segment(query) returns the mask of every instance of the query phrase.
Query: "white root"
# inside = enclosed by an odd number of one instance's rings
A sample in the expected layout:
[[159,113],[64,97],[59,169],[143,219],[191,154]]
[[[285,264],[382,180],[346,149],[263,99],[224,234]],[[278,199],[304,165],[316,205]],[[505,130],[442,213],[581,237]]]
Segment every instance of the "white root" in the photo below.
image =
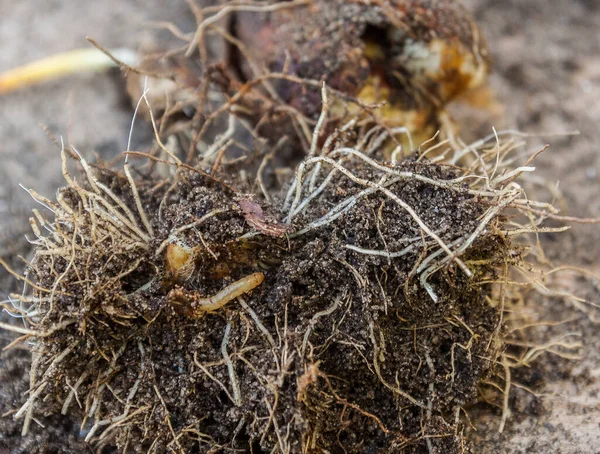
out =
[[[340,165],[335,161],[330,158],[322,157],[318,158],[309,158],[300,164],[296,173],[298,182],[300,181],[305,167],[308,164],[319,161],[326,162],[336,168],[342,173],[355,183],[372,188],[383,193],[403,208],[413,219],[425,233],[436,241],[439,245],[448,255],[451,259],[455,261],[467,276],[471,277],[472,273],[464,263],[458,258],[452,252],[442,239],[425,224],[411,206],[410,206],[395,194],[381,184],[358,177],[346,168]],[[298,204],[301,196],[301,187],[298,186],[295,198],[290,209],[292,213]],[[289,218],[288,222],[292,221]]]
[[233,363],[227,351],[227,346],[231,329],[231,321],[229,321],[226,326],[224,335],[223,340],[221,346],[221,352],[227,366],[229,376],[232,388],[233,394],[233,401],[236,406],[241,406],[242,402],[241,398],[241,394],[238,382],[237,377]]

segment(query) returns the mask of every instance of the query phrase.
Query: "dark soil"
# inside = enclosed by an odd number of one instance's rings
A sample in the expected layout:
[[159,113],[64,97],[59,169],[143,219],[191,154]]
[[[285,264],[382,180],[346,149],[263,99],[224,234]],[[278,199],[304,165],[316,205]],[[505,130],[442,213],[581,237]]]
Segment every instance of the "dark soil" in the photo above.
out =
[[[29,351],[21,349],[14,349],[4,353],[2,361],[3,366],[0,370],[0,379],[2,386],[0,393],[0,412],[8,415],[0,420],[0,452],[13,454],[70,453],[76,452],[83,453],[92,452],[79,436],[79,427],[71,418],[58,415],[51,417],[43,418],[45,429],[41,430],[37,429],[27,437],[21,437],[21,425],[14,423],[10,417],[14,412],[15,408],[21,404],[21,397],[28,391],[29,372],[31,361]],[[0,346],[5,347],[8,343],[8,336],[3,335]]]
[[[61,191],[56,223],[48,224],[58,244],[38,247],[30,278],[59,297],[34,304],[42,315],[38,330],[49,333],[36,342],[37,372],[32,379],[32,392],[40,390],[34,414],[55,414],[67,408],[76,420],[83,420],[83,435],[97,434],[96,446],[113,445],[135,452],[163,452],[171,448],[185,452],[206,452],[225,446],[245,452],[266,452],[278,447],[282,452],[321,451],[382,452],[403,448],[404,452],[426,452],[428,443],[436,450],[458,453],[463,442],[453,416],[458,408],[476,399],[478,381],[490,375],[498,349],[499,312],[486,301],[487,286],[476,285],[510,254],[508,243],[491,233],[480,238],[462,259],[486,261],[485,265],[471,265],[476,278],[469,279],[453,266],[430,277],[430,283],[440,297],[436,304],[417,281],[415,270],[436,244],[424,236],[410,215],[378,194],[361,198],[346,215],[304,234],[300,233],[333,206],[358,193],[363,188],[341,176],[334,179],[317,204],[311,204],[286,233],[242,237],[254,231],[248,219],[248,202],[264,220],[283,218],[277,203],[263,212],[259,205],[226,184],[187,170],[167,184],[139,181],[138,187],[155,236],[146,243],[132,231],[118,233],[101,213],[82,209],[97,191],[76,185]],[[486,206],[459,186],[448,190],[410,179],[389,185],[446,244],[475,231]],[[214,312],[189,311],[200,306],[197,297],[216,294],[225,286],[255,272],[264,273],[264,280],[243,303],[233,302]],[[97,177],[132,210],[136,209],[126,178],[101,170]],[[398,169],[442,181],[457,177],[456,172],[426,163],[404,162]],[[184,276],[176,265],[166,268],[170,250],[161,246],[165,242],[193,251]],[[398,259],[367,255],[350,250],[347,246],[397,252],[412,242],[416,246]],[[349,162],[346,166],[360,178],[376,181],[382,176],[361,161]],[[72,400],[76,385],[79,410]]]

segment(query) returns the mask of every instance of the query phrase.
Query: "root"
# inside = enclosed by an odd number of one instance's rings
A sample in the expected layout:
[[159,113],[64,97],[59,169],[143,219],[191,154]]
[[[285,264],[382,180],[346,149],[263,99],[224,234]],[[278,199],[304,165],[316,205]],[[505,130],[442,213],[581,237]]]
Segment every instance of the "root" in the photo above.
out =
[[308,344],[311,332],[315,325],[316,325],[319,318],[330,315],[337,310],[340,306],[343,299],[345,299],[346,294],[344,294],[336,298],[332,306],[322,311],[316,313],[309,322],[309,326],[305,332],[302,344],[301,353],[304,357],[306,350]]
[[199,362],[197,358],[197,353],[194,356],[194,362],[197,367],[207,376],[219,386],[225,393],[232,402],[237,405],[235,398],[231,394],[226,386],[219,380],[211,374],[205,366]]
[[233,363],[227,351],[227,345],[229,338],[231,327],[231,321],[228,321],[221,346],[221,352],[224,358],[228,371],[233,393],[233,400],[234,404],[238,407],[242,405],[241,395],[239,386]]
[[505,376],[505,387],[503,391],[503,396],[502,415],[500,425],[498,429],[499,434],[503,432],[510,411],[509,408],[509,401],[511,382],[511,369],[506,357],[502,357],[502,363],[504,368]]
[[[345,168],[341,166],[335,161],[329,158],[309,158],[302,164],[308,164],[319,161],[326,162],[336,168],[350,179],[356,183],[363,186],[368,186],[376,191],[380,191],[394,201],[410,214],[419,226],[424,231],[439,244],[442,249],[446,252],[451,259],[457,262],[466,275],[470,277],[472,273],[461,260],[457,258],[439,236],[437,235],[423,222],[414,209],[392,192],[380,184],[364,179],[358,177]],[[301,186],[298,186],[295,199],[290,210],[292,213],[299,201],[301,195],[299,190]],[[301,178],[303,171],[303,165],[301,164],[298,169],[297,174],[297,180],[301,182]]]
[[275,342],[271,334],[260,320],[255,312],[246,302],[241,296],[236,297],[240,303],[242,307],[250,316],[257,326],[259,330],[265,337],[268,341],[271,347],[275,349],[276,345]]
[[348,401],[348,400],[341,397],[336,393],[329,379],[329,377],[321,372],[318,372],[317,375],[325,381],[329,390],[338,402],[343,405],[351,408],[366,417],[373,420],[379,427],[383,433],[388,434],[392,432],[383,424],[380,418],[373,414],[362,409],[357,405]]
[[254,5],[250,4],[232,5],[212,7],[205,8],[197,12],[198,16],[204,18],[207,14],[216,13],[200,22],[193,38],[186,51],[185,56],[190,57],[195,50],[199,48],[202,63],[207,63],[208,57],[204,41],[204,34],[206,29],[232,13],[241,11],[262,13],[271,12],[281,9],[291,8],[302,5],[308,4],[311,0],[296,0],[282,4]]
[[370,331],[370,335],[371,341],[373,345],[373,366],[379,379],[383,385],[394,393],[404,398],[414,405],[424,409],[426,409],[426,406],[418,401],[407,393],[403,391],[398,387],[396,387],[387,382],[382,376],[379,364],[379,356],[380,354],[379,345],[375,339],[374,326],[372,323],[369,325]]

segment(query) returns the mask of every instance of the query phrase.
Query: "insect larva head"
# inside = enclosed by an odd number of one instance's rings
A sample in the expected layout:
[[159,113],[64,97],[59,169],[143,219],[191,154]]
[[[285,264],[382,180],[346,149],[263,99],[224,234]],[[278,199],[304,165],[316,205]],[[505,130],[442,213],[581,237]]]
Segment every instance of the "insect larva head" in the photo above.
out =
[[190,278],[195,269],[196,249],[179,243],[171,243],[166,247],[165,259],[167,270],[177,281],[184,281]]

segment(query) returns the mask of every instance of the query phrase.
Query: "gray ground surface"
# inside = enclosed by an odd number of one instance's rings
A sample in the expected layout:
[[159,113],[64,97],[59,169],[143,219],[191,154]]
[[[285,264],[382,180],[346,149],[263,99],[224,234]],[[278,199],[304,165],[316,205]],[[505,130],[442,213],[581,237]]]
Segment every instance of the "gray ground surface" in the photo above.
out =
[[[491,82],[506,108],[504,121],[495,125],[499,128],[514,127],[527,132],[580,130],[582,135],[574,137],[543,137],[528,141],[531,150],[543,143],[551,143],[552,148],[537,161],[540,176],[551,181],[559,181],[564,200],[558,201],[572,216],[600,217],[600,39],[600,3],[595,0],[507,0],[467,0],[467,4],[475,13],[489,41],[496,69]],[[50,197],[61,180],[58,151],[38,124],[46,124],[54,134],[61,134],[86,155],[113,156],[125,147],[132,112],[119,84],[118,74],[76,76],[0,97],[0,254],[7,255],[22,235],[22,206],[31,207],[29,196],[18,187],[19,182]],[[543,319],[571,320],[566,329],[583,334],[582,361],[551,360],[537,364],[532,374],[538,371],[544,396],[537,398],[517,389],[512,403],[514,410],[504,434],[497,434],[498,415],[486,408],[473,408],[478,453],[600,453],[600,328],[578,309],[559,299],[532,299],[528,307]],[[188,30],[191,26],[184,1],[138,0],[74,1],[0,0],[0,71],[53,53],[87,45],[85,36],[90,35],[107,47],[151,45],[156,31],[141,26],[143,22],[152,19],[175,20]],[[600,228],[596,226],[577,226],[565,234],[548,236],[544,243],[549,258],[555,262],[585,266],[600,275]],[[556,282],[595,302],[600,301],[600,282],[564,274]],[[16,379],[24,372],[21,366],[7,374]],[[16,403],[3,400],[0,412],[4,412]],[[8,369],[8,359],[5,353],[0,359],[0,368]],[[139,137],[149,132],[140,128]]]
[[[532,145],[550,142],[551,148],[536,161],[539,175],[552,182],[559,181],[564,200],[557,204],[573,215],[583,217],[600,217],[600,107],[600,42],[597,32],[600,26],[600,3],[596,1],[535,0],[519,1],[470,0],[469,2],[489,40],[496,68],[492,83],[499,97],[506,105],[506,126],[529,132],[580,130],[581,135],[567,138],[549,137],[532,141]],[[573,320],[560,329],[582,334],[582,361],[576,362],[550,360],[535,366],[543,378],[545,397],[533,398],[522,391],[517,391],[513,418],[503,435],[479,430],[481,453],[600,453],[600,327],[560,298],[531,301],[530,307],[546,320]],[[582,265],[600,275],[600,226],[580,225],[565,234],[547,236],[543,244],[548,257],[556,264]],[[562,273],[554,282],[595,303],[600,301],[600,282],[594,279],[580,279]],[[496,421],[491,423],[490,430],[498,426]],[[598,319],[598,310],[590,314]]]
[[[52,196],[55,189],[61,182],[59,151],[40,125],[48,126],[49,131],[73,145],[88,157],[95,153],[106,160],[125,148],[132,114],[129,102],[123,94],[120,74],[80,74],[5,95],[0,98],[0,226],[0,238],[13,238],[23,226],[12,214],[19,207],[32,207],[31,198],[17,186],[34,187],[42,194]],[[157,36],[167,36],[146,25],[152,20],[170,20],[179,23],[188,21],[187,8],[183,1],[168,2],[159,0],[95,1],[56,0],[44,1],[29,0],[25,1],[0,0],[0,71],[15,67],[43,57],[78,48],[92,47],[85,39],[89,35],[106,48],[127,47],[134,49],[152,47]],[[136,131],[137,137],[149,131],[141,126]],[[1,251],[12,246],[2,241]]]

